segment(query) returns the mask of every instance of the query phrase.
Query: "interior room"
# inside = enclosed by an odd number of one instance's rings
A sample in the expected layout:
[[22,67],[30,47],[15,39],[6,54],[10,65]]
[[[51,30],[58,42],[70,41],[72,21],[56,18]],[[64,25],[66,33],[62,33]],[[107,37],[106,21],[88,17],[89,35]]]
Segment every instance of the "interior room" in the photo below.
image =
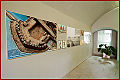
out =
[[1,4],[1,78],[4,79],[53,79],[51,78],[58,79],[104,79],[119,79],[119,1],[2,1]]

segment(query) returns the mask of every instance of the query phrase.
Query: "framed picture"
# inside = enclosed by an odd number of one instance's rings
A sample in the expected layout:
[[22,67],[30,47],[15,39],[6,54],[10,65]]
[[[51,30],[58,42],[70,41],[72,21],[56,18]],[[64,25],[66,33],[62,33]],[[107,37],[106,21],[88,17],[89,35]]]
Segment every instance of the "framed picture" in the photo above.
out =
[[58,40],[58,49],[62,49],[62,40]]
[[80,29],[73,28],[71,27],[67,27],[67,47],[79,46],[80,44]]
[[65,40],[58,40],[58,49],[64,49],[66,44]]
[[62,39],[62,48],[65,48],[65,44],[66,44],[64,39],[63,41]]
[[68,28],[64,25],[58,24],[58,31],[62,33],[66,33],[67,30],[65,29]]
[[80,30],[80,35],[83,36],[84,36],[84,30]]

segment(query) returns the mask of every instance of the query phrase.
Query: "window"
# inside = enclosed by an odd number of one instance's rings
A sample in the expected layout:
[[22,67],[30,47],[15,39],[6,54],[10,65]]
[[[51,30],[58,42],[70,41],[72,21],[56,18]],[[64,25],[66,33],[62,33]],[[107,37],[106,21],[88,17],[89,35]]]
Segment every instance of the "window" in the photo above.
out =
[[111,44],[112,34],[112,30],[100,30],[102,31],[98,31],[98,41],[97,48],[99,48],[99,45],[102,44],[107,44],[107,46],[110,46]]

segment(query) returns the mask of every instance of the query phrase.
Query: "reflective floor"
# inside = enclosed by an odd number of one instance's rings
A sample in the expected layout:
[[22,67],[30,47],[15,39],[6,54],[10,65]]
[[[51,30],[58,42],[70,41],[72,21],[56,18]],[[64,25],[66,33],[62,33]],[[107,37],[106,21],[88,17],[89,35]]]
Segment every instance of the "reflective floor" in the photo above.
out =
[[78,66],[65,76],[62,78],[73,78],[71,79],[76,78],[83,78],[81,79],[85,78],[88,79],[95,78],[99,79],[100,78],[115,79],[117,78],[118,80],[119,76],[119,62],[115,59],[102,59],[102,57],[94,56],[91,57],[82,63]]

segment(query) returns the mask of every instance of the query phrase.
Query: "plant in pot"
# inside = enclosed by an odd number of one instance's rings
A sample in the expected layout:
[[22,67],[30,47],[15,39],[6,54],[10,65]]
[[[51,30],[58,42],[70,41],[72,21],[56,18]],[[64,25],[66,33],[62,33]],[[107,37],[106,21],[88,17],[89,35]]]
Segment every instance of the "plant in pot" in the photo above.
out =
[[100,44],[98,50],[99,53],[100,51],[103,55],[103,58],[110,58],[111,53],[112,54],[116,56],[114,57],[117,57],[117,50],[112,46],[108,46],[105,44]]

